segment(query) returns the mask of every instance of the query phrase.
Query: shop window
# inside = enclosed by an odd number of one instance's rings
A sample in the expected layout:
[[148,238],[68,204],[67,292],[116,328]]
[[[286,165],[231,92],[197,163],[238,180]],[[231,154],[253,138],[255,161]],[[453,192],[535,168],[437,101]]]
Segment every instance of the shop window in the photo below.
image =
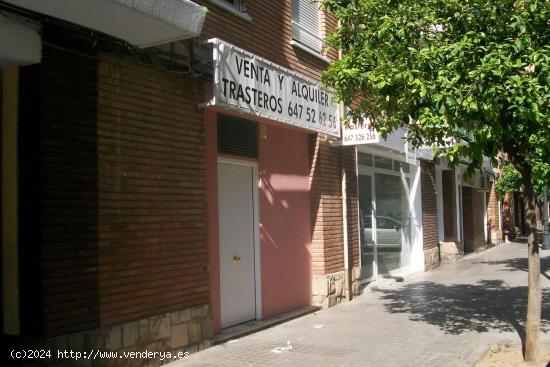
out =
[[476,185],[476,173],[471,173],[473,174],[468,173],[464,168],[462,175],[462,179],[463,185],[468,186],[475,187]]
[[393,170],[393,160],[388,158],[377,156],[375,156],[374,159],[375,167],[378,168],[384,169]]
[[484,173],[481,177],[480,187],[481,189],[490,190],[491,186],[491,178],[489,175],[485,174]]
[[320,53],[322,49],[323,43],[320,30],[320,13],[319,2],[310,0],[292,0],[292,39],[299,44],[308,48],[317,53]]
[[219,153],[223,154],[247,157],[252,158],[257,158],[258,154],[258,134],[257,123],[232,116],[222,114],[218,114],[218,132],[217,136],[218,150]]
[[373,163],[372,162],[373,158],[372,154],[363,153],[359,152],[358,155],[358,164],[364,166],[372,167]]
[[400,162],[398,161],[394,161],[393,164],[394,171],[399,172],[400,170]]
[[409,164],[405,162],[402,162],[394,160],[394,170],[398,172],[401,170],[405,173],[409,173],[410,171]]

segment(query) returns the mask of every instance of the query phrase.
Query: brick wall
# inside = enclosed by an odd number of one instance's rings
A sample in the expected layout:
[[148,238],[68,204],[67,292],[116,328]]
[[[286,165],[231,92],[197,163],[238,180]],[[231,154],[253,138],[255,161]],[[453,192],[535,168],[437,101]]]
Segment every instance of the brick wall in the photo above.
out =
[[473,212],[472,214],[473,230],[474,251],[482,250],[485,248],[484,221],[484,211],[483,205],[484,197],[483,193],[472,187],[472,198],[473,202],[472,204]]
[[474,194],[472,189],[468,187],[462,187],[462,204],[463,226],[463,233],[464,251],[467,253],[474,251],[474,240],[475,236],[474,229]]
[[464,251],[467,253],[481,250],[485,248],[484,227],[483,199],[484,201],[483,193],[474,188],[468,187],[462,187],[463,219]]
[[454,171],[450,170],[442,170],[443,209],[444,239],[446,241],[456,241],[456,205],[455,184]]
[[[202,0],[196,2],[207,7],[208,11],[201,38],[206,39],[217,37],[262,57],[274,63],[295,71],[315,80],[319,80],[322,71],[327,67],[328,63],[289,44],[292,38],[291,23],[291,0],[279,1],[259,0],[255,1],[245,0],[241,3],[252,20],[248,21],[210,2]],[[316,135],[312,135],[311,152],[312,171],[311,178],[312,202],[312,270],[314,275],[325,274],[335,271],[340,271],[343,267],[343,242],[341,184],[341,150],[329,146],[328,142],[316,140]],[[322,14],[320,18],[321,34],[326,34],[337,25],[336,19],[331,14]],[[356,211],[356,193],[349,191],[348,211]],[[358,256],[357,234],[350,236],[350,242],[356,250],[352,257],[358,264]],[[331,49],[326,56],[332,60],[336,60],[338,56],[337,50]],[[357,233],[357,225],[350,224],[349,233]],[[352,179],[348,173],[348,180]]]
[[496,193],[494,182],[491,182],[491,190],[487,193],[488,197],[487,203],[488,217],[487,229],[489,234],[489,240],[492,244],[496,244],[500,243],[500,234],[499,211],[499,204],[498,206],[499,198],[497,192]]
[[[355,147],[334,147],[322,137],[312,136],[310,142],[311,165],[310,182],[311,188],[312,244],[311,249],[313,281],[313,303],[326,307],[330,307],[340,302],[347,296],[352,297],[359,294],[360,271],[359,248],[358,198],[356,162]],[[348,251],[349,273],[344,272],[344,246],[342,192],[342,169],[346,175],[346,191]]]
[[505,193],[502,204],[502,211],[503,231],[508,231],[508,235],[510,239],[513,239],[515,234],[514,205],[514,200],[513,193]]
[[[329,63],[290,44],[292,39],[291,20],[291,0],[280,1],[258,0],[254,1],[243,0],[242,4],[252,21],[248,21],[208,1],[198,0],[199,4],[208,7],[208,12],[200,39],[207,39],[216,37],[264,58],[274,63],[297,72],[314,80],[320,80],[321,72],[327,68]],[[343,237],[341,187],[342,154],[340,149],[332,147],[325,141],[317,140],[316,135],[312,135],[311,148],[312,236],[312,275],[323,275],[342,270],[344,258],[343,249]],[[353,187],[349,185],[348,215],[353,216],[357,212],[356,187],[354,172],[355,167],[350,160],[350,166],[346,168],[349,183],[354,183]],[[357,225],[353,220],[348,229],[350,245],[350,253],[355,265],[359,263]],[[335,17],[329,14],[320,14],[320,34],[325,35],[338,24]],[[339,57],[336,49],[329,49],[325,56],[332,61]]]
[[341,193],[342,177],[341,173],[343,166],[346,173],[348,230],[348,246],[350,265],[354,267],[359,266],[359,239],[357,179],[355,151],[353,147],[336,148],[331,146],[322,139],[317,139],[313,136],[311,174],[310,178],[312,194],[312,205],[313,245],[316,250],[313,255],[314,269],[314,274],[324,274],[342,270],[344,265],[342,198]]
[[359,215],[358,197],[357,168],[355,147],[342,147],[342,158],[347,180],[346,184],[347,190],[346,197],[347,195],[348,241],[348,255],[351,267],[360,267],[360,256],[359,249],[360,245],[359,230],[359,223],[358,219]]
[[341,148],[330,147],[329,143],[320,138],[312,138],[311,149],[312,162],[310,178],[311,182],[312,214],[312,269],[313,275],[323,275],[342,270],[344,265],[343,240],[342,204],[341,193]]
[[513,235],[514,237],[521,236],[525,235],[525,224],[524,203],[523,198],[521,194],[517,192],[512,193],[513,213],[513,219],[514,227]]
[[[253,21],[249,22],[207,1],[195,1],[207,7],[208,11],[201,38],[206,39],[217,37],[221,39],[267,59],[272,62],[290,69],[316,80],[320,80],[320,73],[328,66],[326,62],[299,49],[290,45],[292,37],[291,26],[291,0],[278,1],[262,0],[246,0],[242,2]],[[336,19],[330,15],[321,17],[321,26],[330,29],[336,26]],[[338,56],[337,50],[331,49],[327,55],[330,59],[336,60]]]
[[422,193],[421,197],[422,201],[422,217],[423,239],[423,245],[424,251],[438,246],[437,207],[435,172],[435,163],[421,160],[421,183]]
[[19,156],[19,223],[21,328],[22,334],[28,336],[55,335],[92,328],[99,325],[98,280],[98,188],[97,155],[97,83],[96,62],[94,56],[84,57],[52,48],[44,47],[42,64],[22,68],[20,77]]
[[193,93],[195,82],[107,56],[101,56],[98,67],[98,155],[99,189],[99,287],[102,324],[111,324],[208,303],[208,258],[206,216],[206,169],[202,114],[197,109],[197,100]]
[[438,243],[437,207],[437,199],[435,173],[435,162],[420,160],[421,178],[421,192],[423,241],[424,257],[425,269],[429,269],[439,265],[440,259]]
[[21,327],[24,335],[51,336],[92,329],[99,326],[116,324],[208,303],[207,243],[205,181],[205,150],[203,140],[202,114],[197,111],[190,80],[105,56],[98,61],[95,55],[85,56],[45,46],[42,64],[21,70],[21,112],[19,128],[20,175]]

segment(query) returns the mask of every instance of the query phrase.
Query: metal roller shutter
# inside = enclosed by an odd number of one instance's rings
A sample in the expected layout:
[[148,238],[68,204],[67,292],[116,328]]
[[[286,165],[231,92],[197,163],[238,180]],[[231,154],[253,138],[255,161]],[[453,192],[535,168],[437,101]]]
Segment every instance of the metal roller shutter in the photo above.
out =
[[293,39],[299,42],[317,52],[320,52],[322,47],[322,41],[320,37],[319,20],[319,5],[317,2],[310,0],[292,0],[292,33]]

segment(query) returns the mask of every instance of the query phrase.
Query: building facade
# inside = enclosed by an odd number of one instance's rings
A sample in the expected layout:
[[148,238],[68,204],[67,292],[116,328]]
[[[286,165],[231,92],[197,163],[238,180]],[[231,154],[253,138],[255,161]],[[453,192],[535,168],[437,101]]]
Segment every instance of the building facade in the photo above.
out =
[[0,3],[1,32],[0,57],[2,68],[2,293],[3,333],[13,345],[47,345],[60,350],[148,351],[193,352],[210,346],[214,337],[226,328],[253,320],[264,320],[316,306],[329,307],[360,294],[365,285],[384,275],[400,276],[438,266],[441,260],[455,260],[500,239],[498,200],[486,173],[478,172],[472,181],[465,181],[462,167],[452,168],[406,146],[403,132],[362,144],[344,144],[340,134],[341,107],[333,103],[331,93],[318,85],[322,71],[339,55],[322,40],[338,23],[308,0],[266,1],[216,0],[168,2],[157,9],[121,0],[94,2],[85,14],[76,1],[60,9],[53,1],[12,0]]

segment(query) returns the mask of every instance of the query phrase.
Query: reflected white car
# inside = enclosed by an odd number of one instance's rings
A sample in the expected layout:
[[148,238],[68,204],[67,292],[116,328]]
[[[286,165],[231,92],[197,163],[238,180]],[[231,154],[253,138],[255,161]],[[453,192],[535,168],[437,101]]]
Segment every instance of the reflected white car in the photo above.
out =
[[[388,251],[397,252],[401,251],[402,234],[401,231],[401,222],[393,218],[384,216],[376,216],[377,223],[377,247],[378,251]],[[372,216],[363,216],[363,224],[365,225],[364,232],[365,239],[362,250],[367,251],[367,246],[372,244]]]

